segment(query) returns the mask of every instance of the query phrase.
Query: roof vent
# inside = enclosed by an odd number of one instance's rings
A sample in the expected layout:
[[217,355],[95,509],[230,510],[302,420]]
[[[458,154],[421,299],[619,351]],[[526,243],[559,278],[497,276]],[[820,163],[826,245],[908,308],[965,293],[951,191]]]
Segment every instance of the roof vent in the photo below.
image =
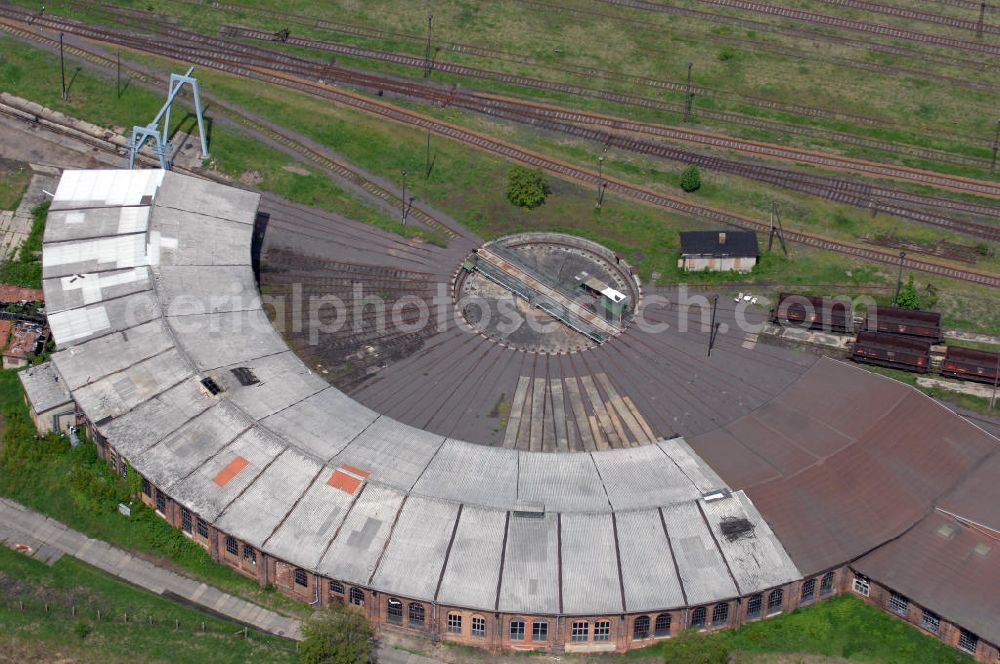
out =
[[734,542],[740,539],[754,537],[754,531],[755,527],[748,519],[739,517],[723,517],[720,523],[721,532],[726,539],[730,542]]
[[949,523],[944,523],[936,531],[939,536],[945,539],[949,539],[953,538],[958,529],[955,526]]
[[545,514],[545,503],[521,500],[516,500],[515,507],[513,514],[515,517],[526,518],[543,518]]
[[246,367],[238,367],[230,370],[231,372],[243,386],[247,386],[259,383],[260,382],[252,370]]
[[973,552],[981,557],[987,556],[990,552],[992,548],[990,545],[982,541],[973,548]]
[[702,494],[702,498],[706,503],[710,503],[728,498],[732,495],[728,489],[715,490]]
[[206,377],[200,381],[203,387],[212,395],[217,395],[223,391],[223,388],[219,386],[217,382],[211,377]]

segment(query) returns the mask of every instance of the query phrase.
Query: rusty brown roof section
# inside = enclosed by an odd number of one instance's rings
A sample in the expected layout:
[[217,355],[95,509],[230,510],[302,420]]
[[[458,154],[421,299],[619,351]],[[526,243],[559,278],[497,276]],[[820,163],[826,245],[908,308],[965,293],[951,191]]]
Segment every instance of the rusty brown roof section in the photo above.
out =
[[[808,575],[854,560],[906,531],[929,513],[933,506],[974,474],[974,468],[996,450],[999,441],[921,393],[905,385],[834,360],[824,359],[767,405],[717,431],[689,440],[690,445],[735,489],[745,489],[801,571]],[[980,507],[983,517],[998,521],[1000,501]],[[997,479],[996,467],[990,477]]]
[[0,284],[0,303],[37,302],[42,302],[44,299],[44,292],[39,289],[24,288],[5,284]]
[[968,630],[993,643],[1000,643],[1000,592],[1000,542],[935,510],[904,535],[856,561],[851,567]]

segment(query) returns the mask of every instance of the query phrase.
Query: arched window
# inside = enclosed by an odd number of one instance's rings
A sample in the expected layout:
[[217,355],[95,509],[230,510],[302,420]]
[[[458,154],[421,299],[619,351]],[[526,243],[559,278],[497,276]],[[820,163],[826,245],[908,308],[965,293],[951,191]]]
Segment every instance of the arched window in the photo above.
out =
[[352,587],[350,593],[350,603],[357,606],[364,606],[365,600],[364,593],[361,589],[356,587]]
[[471,633],[473,637],[481,638],[485,638],[486,634],[486,623],[485,618],[478,616],[473,616],[471,622]]
[[408,623],[410,627],[423,627],[425,620],[425,610],[422,604],[414,602],[409,604],[408,611]]
[[698,607],[693,610],[691,621],[691,628],[703,629],[706,625],[706,616],[707,612],[705,607]]
[[800,604],[806,604],[814,600],[815,592],[816,579],[807,579],[802,583],[801,589]]
[[720,627],[725,626],[728,622],[728,617],[729,605],[726,603],[720,603],[714,606],[712,617],[712,627]]
[[761,616],[763,598],[761,594],[757,594],[750,597],[747,602],[746,618],[750,619],[755,619]]
[[828,572],[821,578],[820,591],[820,596],[822,597],[831,594],[833,589],[834,573],[832,572]]
[[387,621],[392,624],[402,625],[403,606],[401,601],[395,598],[387,598]]
[[783,590],[779,588],[779,589],[772,590],[768,597],[767,608],[767,614],[772,615],[782,611],[783,599]]
[[667,613],[659,614],[656,618],[654,626],[654,636],[658,638],[670,636],[672,621],[672,616]]
[[449,613],[447,616],[447,630],[451,633],[462,634],[462,615],[457,613]]
[[648,638],[649,636],[650,621],[648,616],[638,616],[633,623],[633,639],[639,640]]

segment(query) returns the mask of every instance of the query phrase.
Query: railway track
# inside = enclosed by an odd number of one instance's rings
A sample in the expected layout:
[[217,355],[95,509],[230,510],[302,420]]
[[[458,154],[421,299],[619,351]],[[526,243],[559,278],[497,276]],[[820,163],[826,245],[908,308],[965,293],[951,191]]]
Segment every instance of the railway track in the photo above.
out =
[[[818,0],[824,4],[852,9],[857,9],[872,13],[945,26],[972,31],[977,33],[1000,34],[1000,26],[958,17],[930,13],[894,5],[887,5],[866,0]],[[979,9],[978,5],[974,8]]]
[[[710,120],[781,133],[821,138],[863,148],[916,157],[931,161],[983,168],[990,167],[990,160],[927,148],[905,145],[813,127],[757,119],[739,114],[698,109],[697,115]],[[299,17],[242,5],[215,2],[204,5],[188,0],[183,3],[226,11],[239,11],[274,19],[298,20],[302,24],[345,33],[373,38],[411,39],[423,42],[424,38],[361,28],[357,26],[308,17]],[[523,62],[536,62],[531,58],[489,49],[481,49],[463,44],[444,42],[442,48],[456,52]],[[543,3],[533,0],[517,0],[528,5],[590,15],[596,14],[621,21],[620,17]],[[920,73],[873,63],[853,63],[864,69],[912,76]],[[143,27],[156,15],[144,10],[114,8],[114,14],[143,19]],[[948,83],[978,89],[992,90],[994,86],[948,77],[937,77]],[[685,105],[677,103],[662,102],[658,108],[681,115],[685,114]],[[612,76],[620,78],[620,74],[605,72],[584,67],[575,67],[580,71],[587,72],[589,77],[603,77]],[[846,43],[850,40],[810,33],[811,38],[833,39],[838,43]],[[978,137],[947,136],[954,140],[978,142]],[[721,19],[731,18],[699,12],[710,18]],[[675,7],[666,7],[671,11],[696,11]],[[898,48],[886,47],[885,51],[897,54]],[[97,6],[87,0],[75,0],[91,6]],[[866,48],[880,49],[870,44],[861,44]],[[767,24],[760,24],[765,27],[774,27]],[[920,55],[924,59],[932,56]]]
[[[875,35],[889,39],[900,40],[970,52],[982,53],[994,56],[1000,55],[1000,45],[969,41],[857,20],[833,16],[787,7],[766,4],[749,0],[695,0],[702,4],[788,19],[824,27],[841,29]],[[607,4],[649,11],[670,13],[664,5],[646,0],[598,0]]]
[[[609,124],[618,129],[651,133],[664,137],[772,157],[900,179],[983,195],[1000,196],[1000,186],[974,181],[884,165],[810,153],[676,129],[659,127],[505,100],[473,96],[471,103],[465,94],[448,93],[424,84],[401,82],[382,77],[356,74],[347,70],[295,60],[282,55],[277,60],[293,65],[287,70],[294,74],[336,79],[381,90],[387,89],[440,104],[448,104],[600,142],[629,151],[657,156],[749,178],[877,212],[881,212],[990,240],[1000,241],[1000,227],[957,219],[905,206],[920,205],[988,216],[1000,216],[999,208],[901,192],[857,182],[801,173],[734,161],[687,151],[652,142],[621,137],[604,131],[531,115],[540,110],[548,112],[550,117],[591,125]],[[237,55],[221,52],[231,63],[244,62],[260,55],[252,52]],[[266,58],[257,61],[264,66],[272,65]],[[315,68],[312,72],[303,72],[302,66]],[[220,53],[214,45],[210,55]]]
[[[388,189],[366,177],[343,162],[332,158],[276,130],[272,126],[258,121],[232,108],[213,100],[213,110],[233,121],[258,133],[263,136],[288,148],[323,169],[334,174],[363,189],[370,194],[384,201],[394,208],[402,206],[402,198]],[[459,238],[461,234],[416,206],[410,206],[408,216],[430,229],[443,233],[450,239]],[[0,31],[53,48],[60,46],[58,41],[28,30],[0,21]],[[63,45],[66,52],[105,69],[114,69],[118,63],[111,59],[71,45]],[[165,84],[167,79],[158,79],[133,69],[127,69],[127,75],[131,78],[149,84]]]
[[[294,89],[403,124],[425,130],[524,164],[538,167],[563,178],[592,186],[603,184],[612,192],[662,208],[732,226],[762,232],[767,231],[770,225],[763,221],[693,203],[684,199],[659,193],[619,180],[600,176],[592,171],[568,164],[441,121],[332,87],[264,68],[228,65],[200,56],[187,57],[189,62],[252,79]],[[837,242],[799,231],[785,231],[785,239],[804,245],[893,266],[899,263],[898,255],[843,242]],[[1000,276],[959,268],[922,259],[911,259],[906,262],[910,268],[927,273],[994,287],[1000,286]],[[114,42],[115,33],[105,31],[104,40]]]
[[[315,74],[326,77],[336,76],[349,82],[381,90],[388,88],[410,96],[467,108],[479,112],[512,114],[516,121],[529,112],[538,117],[587,125],[604,126],[625,132],[649,134],[664,138],[773,158],[919,183],[982,195],[1000,197],[1000,186],[969,179],[789,148],[682,129],[629,121],[591,113],[574,112],[547,106],[497,97],[454,92],[448,93],[427,84],[397,81],[388,77],[357,73],[346,69],[327,66],[269,51],[262,52],[201,36],[201,43],[214,50],[213,54],[231,61],[246,63],[246,57],[257,57],[259,64],[268,65],[279,62],[290,66],[289,72],[302,75],[305,67],[312,67]],[[832,190],[850,190],[864,195],[866,199],[860,206],[870,208],[880,200],[893,200],[990,216],[996,216],[998,211],[991,207],[905,193],[844,181],[829,181]],[[725,171],[746,175],[751,167],[737,163],[728,168],[720,162],[689,153],[671,152],[661,147],[644,145],[642,151]],[[772,172],[768,181],[775,182],[779,176],[785,182],[796,178],[801,182],[806,176],[782,171],[777,177]],[[273,40],[273,33],[242,30],[239,35]],[[584,129],[553,125],[555,129],[578,134]],[[819,178],[811,177],[808,183],[811,192],[820,185]],[[931,220],[933,215],[920,214],[918,220]],[[227,53],[225,49],[237,49],[240,55]],[[177,35],[186,38],[194,35],[185,31]],[[600,139],[599,135],[590,132],[589,138]],[[885,212],[897,212],[886,208]]]
[[[974,193],[983,193],[983,187],[977,184],[970,185],[967,178],[955,178],[904,167],[895,167],[858,160],[819,154],[801,150],[745,141],[719,136],[709,140],[703,134],[690,142],[705,144],[712,141],[728,144],[721,147],[777,158],[866,173],[883,177],[908,180]],[[666,130],[656,129],[657,125],[621,120],[595,114],[575,113],[573,122],[603,125],[613,124],[620,129],[656,134],[678,140],[688,140],[679,136],[682,132],[694,137],[697,132],[684,132],[676,127]],[[232,36],[274,42],[275,34],[253,29],[230,27],[225,33]],[[290,37],[282,42],[324,51],[330,42]],[[392,78],[369,75],[370,85],[383,88],[392,85]],[[508,104],[520,103],[523,107],[532,106],[542,112],[552,112],[550,108],[507,99]],[[343,68],[331,69],[331,73],[335,71],[343,77],[349,70]],[[413,87],[415,91],[420,89],[431,95],[433,90],[426,85],[422,88]],[[417,67],[420,59],[410,57],[410,66]],[[566,119],[571,114],[567,111],[557,111]],[[341,45],[335,44],[334,50],[339,51]],[[733,147],[737,145],[748,146],[744,149]],[[993,187],[995,191],[1000,192],[1000,188]]]
[[[324,98],[398,122],[432,132],[527,165],[538,167],[563,178],[592,186],[604,183],[609,191],[662,208],[735,227],[762,232],[769,230],[769,224],[763,221],[693,203],[684,199],[659,193],[622,181],[601,176],[592,171],[571,165],[465,129],[323,85],[277,73],[269,73],[248,69],[243,72],[232,72],[262,81],[282,85]],[[852,244],[837,242],[803,232],[785,231],[785,238],[790,241],[871,261],[894,266],[899,264],[898,254],[876,250]],[[921,259],[907,260],[908,268],[928,273],[993,287],[1000,287],[1000,276],[950,266]]]

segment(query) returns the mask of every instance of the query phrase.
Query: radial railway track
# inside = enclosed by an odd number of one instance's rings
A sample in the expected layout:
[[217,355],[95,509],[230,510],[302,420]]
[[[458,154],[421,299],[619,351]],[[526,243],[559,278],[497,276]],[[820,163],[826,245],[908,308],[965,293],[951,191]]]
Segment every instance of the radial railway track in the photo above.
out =
[[[193,56],[186,59],[193,63],[249,78],[298,90],[403,124],[419,128],[473,146],[514,161],[542,168],[561,177],[594,186],[604,183],[609,191],[662,208],[732,226],[762,232],[769,228],[769,223],[741,215],[695,204],[683,199],[659,193],[622,181],[606,177],[600,177],[597,173],[520,148],[463,128],[342,90],[279,72],[256,67],[243,67],[233,64],[225,65],[209,58]],[[863,259],[896,266],[900,261],[896,254],[830,240],[798,231],[785,231],[785,238],[790,241]],[[922,259],[911,259],[906,262],[910,268],[937,275],[994,287],[1000,286],[1000,276],[955,267]],[[114,42],[118,34],[108,31],[92,30],[92,38]],[[72,22],[64,27],[77,27]]]

